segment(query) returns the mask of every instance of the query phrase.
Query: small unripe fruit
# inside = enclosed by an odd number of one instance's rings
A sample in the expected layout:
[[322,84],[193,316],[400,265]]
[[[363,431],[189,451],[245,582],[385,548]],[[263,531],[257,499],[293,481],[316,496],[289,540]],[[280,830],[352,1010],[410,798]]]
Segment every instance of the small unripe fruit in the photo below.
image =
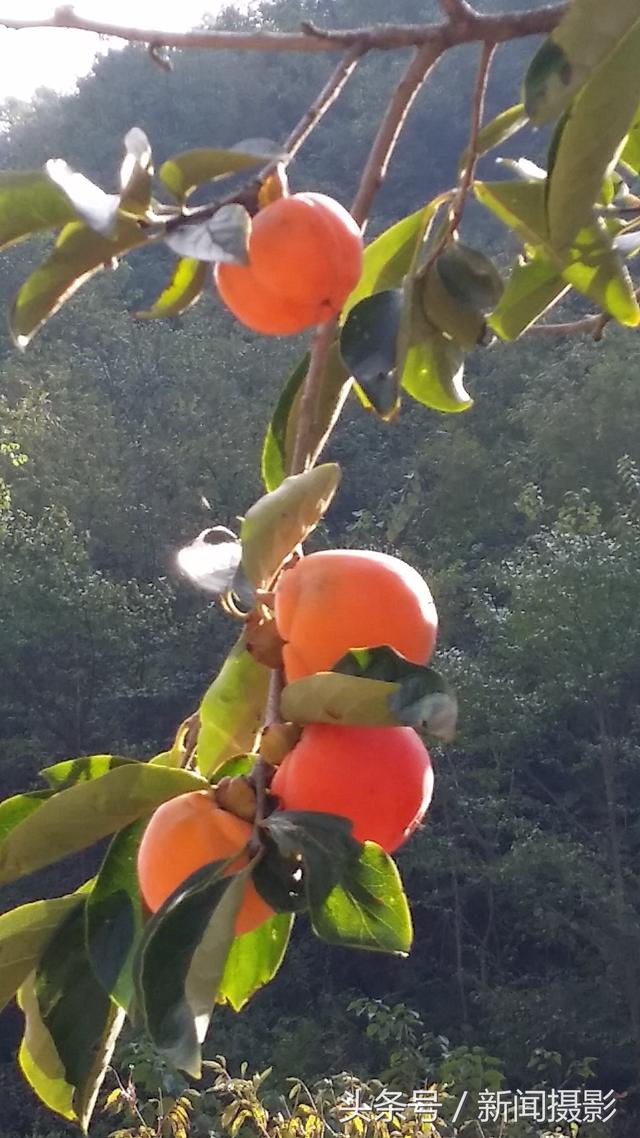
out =
[[399,558],[371,551],[334,550],[311,553],[282,574],[275,591],[275,613],[278,630],[284,642],[283,655],[286,678],[290,682],[303,676],[331,668],[349,649],[387,645],[412,662],[425,665],[432,654],[437,634],[437,612],[429,588],[418,572]]
[[253,219],[248,246],[248,261],[246,265],[219,263],[215,265],[214,276],[221,299],[239,320],[255,331],[270,334],[289,334],[326,321],[337,314],[359,279],[362,267],[363,244],[359,227],[349,213],[335,200],[323,194],[309,192],[284,196],[259,211]]
[[402,845],[421,821],[430,803],[433,789],[433,773],[429,754],[416,732],[410,727],[350,727],[311,723],[303,729],[300,741],[277,769],[270,789],[283,810],[314,811],[339,815],[352,821],[354,837],[360,841],[371,840],[390,852]]
[[[245,821],[218,807],[208,790],[184,794],[165,802],[154,813],[144,833],[138,852],[137,868],[140,890],[149,909],[155,912],[189,875],[206,864],[238,855],[227,870],[226,876],[247,865],[248,857],[245,849],[253,828]],[[258,893],[249,878],[235,922],[235,934],[239,935],[257,927],[273,915],[272,910]]]

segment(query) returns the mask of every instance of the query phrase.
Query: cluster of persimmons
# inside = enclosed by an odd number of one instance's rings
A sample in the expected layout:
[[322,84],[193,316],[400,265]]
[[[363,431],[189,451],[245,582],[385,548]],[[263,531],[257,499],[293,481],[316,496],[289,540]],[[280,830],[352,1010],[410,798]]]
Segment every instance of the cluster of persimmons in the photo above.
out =
[[[427,664],[436,641],[437,613],[428,586],[416,571],[399,559],[375,552],[337,550],[312,553],[281,573],[274,590],[273,615],[281,648],[281,662],[286,683],[330,669],[352,648],[388,645],[410,662]],[[335,814],[350,820],[355,839],[374,841],[388,852],[398,849],[420,823],[432,798],[433,776],[429,754],[415,730],[404,726],[377,727],[308,723],[296,742],[272,769],[267,808]],[[214,276],[220,296],[237,318],[258,332],[276,334],[292,333],[336,316],[359,278],[362,265],[362,238],[354,219],[337,202],[319,193],[285,194],[259,211],[253,220],[246,264],[217,264]],[[213,790],[192,792],[166,802],[155,812],[144,833],[138,856],[139,883],[145,902],[153,912],[195,871],[209,862],[231,859],[228,874],[246,866],[253,823],[222,804]],[[273,914],[249,877],[235,923],[236,935],[252,930]]]

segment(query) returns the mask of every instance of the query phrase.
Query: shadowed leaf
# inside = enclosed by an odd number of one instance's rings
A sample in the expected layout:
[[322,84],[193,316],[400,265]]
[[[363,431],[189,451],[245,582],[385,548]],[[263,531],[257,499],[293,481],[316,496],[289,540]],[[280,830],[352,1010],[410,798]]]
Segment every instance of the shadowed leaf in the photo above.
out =
[[32,902],[0,915],[0,1010],[10,1001],[36,965],[45,947],[60,924],[82,901],[81,894],[71,894],[66,896]]
[[133,315],[139,319],[163,318],[182,314],[200,298],[207,276],[207,267],[206,262],[187,257],[177,261],[170,281],[153,303],[149,309],[137,311]]
[[397,342],[402,306],[402,291],[398,289],[380,291],[361,301],[350,311],[340,336],[340,351],[347,369],[353,376],[380,417],[386,419],[394,414],[398,405],[398,383],[396,373]]
[[247,248],[251,224],[251,220],[247,211],[242,205],[234,203],[220,207],[211,218],[199,223],[185,221],[182,225],[175,227],[165,235],[164,241],[172,251],[180,256],[208,263],[218,262],[247,263]]
[[41,171],[0,174],[0,249],[5,247],[34,233],[64,225],[75,219],[75,212],[66,195]]
[[86,925],[86,945],[93,971],[108,995],[125,1011],[129,1007],[133,993],[133,979],[132,972],[133,958],[142,930],[142,907],[137,877],[136,862],[139,843],[147,822],[146,818],[135,822],[121,831],[113,838],[87,900],[85,911]]
[[195,189],[201,185],[227,175],[237,173],[258,165],[269,160],[270,155],[236,150],[200,148],[185,151],[171,157],[162,164],[158,171],[158,178],[178,200],[183,200]]

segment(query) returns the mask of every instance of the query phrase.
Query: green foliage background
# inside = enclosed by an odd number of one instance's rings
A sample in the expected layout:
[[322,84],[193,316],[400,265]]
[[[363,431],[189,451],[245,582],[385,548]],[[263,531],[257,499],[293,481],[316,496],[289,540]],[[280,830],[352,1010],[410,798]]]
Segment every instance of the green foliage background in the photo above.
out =
[[[210,1051],[307,1079],[345,1068],[378,1074],[384,1061],[348,1004],[355,995],[417,1009],[428,1032],[498,1054],[513,1085],[531,1085],[529,1062],[538,1047],[561,1055],[562,1069],[594,1055],[598,1085],[628,1089],[640,1058],[640,921],[637,867],[640,842],[640,617],[637,597],[640,556],[639,356],[635,334],[610,330],[602,344],[534,338],[473,353],[467,378],[476,406],[465,415],[444,417],[413,404],[391,424],[381,424],[351,403],[329,451],[348,472],[318,543],[381,548],[405,556],[432,580],[443,625],[439,663],[456,682],[463,713],[457,744],[436,755],[438,791],[428,823],[399,857],[416,923],[416,946],[408,961],[327,949],[298,926],[285,971],[238,1017],[217,1011]],[[126,310],[146,307],[165,281],[169,259],[154,250],[94,283],[56,317],[23,358],[0,336],[0,788],[4,796],[26,786],[42,763],[103,750],[143,756],[167,746],[229,646],[233,629],[176,576],[172,551],[211,521],[231,525],[257,496],[262,429],[299,347],[295,342],[259,340],[233,322],[210,295],[172,325],[134,322]],[[319,86],[326,66],[318,59],[255,58],[241,71],[232,55],[178,57],[171,75],[154,68],[141,50],[129,49],[100,61],[71,97],[40,93],[31,107],[7,103],[0,152],[3,169],[37,167],[50,155],[62,155],[106,187],[126,131],[135,121],[165,152],[256,137],[283,138]],[[413,114],[375,216],[373,232],[451,182],[466,131],[471,55],[443,65]],[[293,188],[314,187],[348,202],[382,102],[400,64],[373,57],[311,140],[292,172]],[[268,26],[293,27],[303,14],[320,22],[358,24],[388,15],[382,0],[278,0],[259,6],[253,18]],[[40,1116],[10,1066],[16,1012],[1,1017],[0,1078],[14,1133],[27,1134]],[[517,79],[532,46],[520,44],[501,53],[489,96],[489,114],[517,100]],[[87,874],[86,857],[42,874],[42,890],[65,893]],[[0,284],[3,311],[34,254],[22,245],[13,252]],[[465,225],[499,259],[506,255],[492,226],[471,208]],[[423,3],[405,0],[402,20],[425,19]],[[244,26],[248,18],[230,10],[220,19],[225,27]],[[24,897],[16,886],[5,891],[6,908]]]

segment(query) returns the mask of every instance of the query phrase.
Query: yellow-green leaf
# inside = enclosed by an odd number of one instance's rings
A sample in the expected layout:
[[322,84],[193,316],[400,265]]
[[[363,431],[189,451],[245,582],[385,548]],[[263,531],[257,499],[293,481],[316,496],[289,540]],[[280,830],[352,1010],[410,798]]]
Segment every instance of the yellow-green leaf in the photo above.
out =
[[207,777],[211,777],[228,759],[239,754],[251,752],[263,722],[269,679],[269,669],[254,660],[245,647],[245,639],[243,634],[231,650],[222,667],[205,694],[199,709],[200,724],[196,748],[196,757],[199,770]]
[[199,299],[206,280],[208,268],[205,262],[190,258],[181,258],[176,262],[171,279],[149,309],[134,312],[135,318],[144,319],[162,318],[182,314]]
[[36,965],[44,948],[61,922],[83,900],[80,893],[28,903],[0,915],[0,1009],[12,998]]

